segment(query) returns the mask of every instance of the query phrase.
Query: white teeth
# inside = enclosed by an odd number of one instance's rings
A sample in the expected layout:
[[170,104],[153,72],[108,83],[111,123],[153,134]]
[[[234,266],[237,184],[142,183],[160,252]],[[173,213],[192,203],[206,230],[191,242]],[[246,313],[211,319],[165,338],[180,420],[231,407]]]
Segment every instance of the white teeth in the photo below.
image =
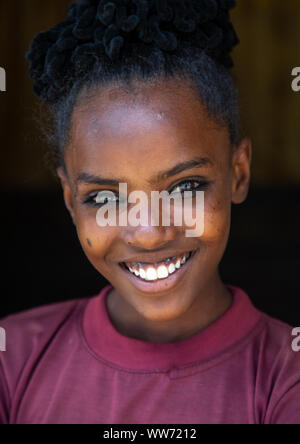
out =
[[166,266],[162,265],[158,268],[157,273],[157,275],[159,279],[165,278],[168,277],[168,270]]
[[170,274],[174,273],[176,269],[174,264],[170,263],[172,264],[170,264],[168,269],[169,273]]
[[164,261],[166,265],[160,265],[157,269],[152,266],[146,269],[139,266],[139,271],[127,265],[130,272],[140,278],[147,281],[153,281],[166,278],[171,274],[172,274],[182,267],[182,265],[186,263],[186,261],[190,258],[191,254],[189,253],[184,255],[182,259],[178,259],[174,257],[173,258],[169,258]]
[[153,268],[148,268],[147,273],[145,273],[145,275],[148,281],[149,280],[157,280],[157,274],[155,269]]
[[146,279],[146,272],[144,270],[140,268],[139,270],[139,274],[142,279]]

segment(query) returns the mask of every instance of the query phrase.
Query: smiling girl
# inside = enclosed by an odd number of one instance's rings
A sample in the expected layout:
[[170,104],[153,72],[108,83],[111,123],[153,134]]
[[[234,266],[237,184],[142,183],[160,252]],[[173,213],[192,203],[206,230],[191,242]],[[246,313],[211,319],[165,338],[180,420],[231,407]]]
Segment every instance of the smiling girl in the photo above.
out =
[[[50,30],[39,34],[32,42],[28,55],[35,93],[48,105],[53,117],[56,167],[62,186],[66,205],[76,227],[80,243],[89,261],[111,283],[96,296],[37,308],[7,317],[0,323],[6,330],[8,350],[0,355],[0,423],[118,423],[129,424],[150,423],[183,424],[215,423],[254,424],[300,423],[300,356],[292,351],[291,327],[257,310],[243,289],[221,282],[219,266],[228,241],[232,206],[246,200],[250,181],[251,141],[240,136],[237,92],[229,71],[232,64],[230,53],[238,41],[228,15],[236,2],[229,0],[120,0],[110,1],[83,0],[70,6],[67,19]],[[127,184],[128,192],[143,191],[148,197],[154,191],[184,194],[185,191],[204,192],[204,233],[198,237],[186,237],[186,226],[122,225],[101,227],[97,223],[97,212],[101,206],[97,197],[101,191],[115,198],[110,204],[118,205],[123,198],[118,193],[120,183]]]

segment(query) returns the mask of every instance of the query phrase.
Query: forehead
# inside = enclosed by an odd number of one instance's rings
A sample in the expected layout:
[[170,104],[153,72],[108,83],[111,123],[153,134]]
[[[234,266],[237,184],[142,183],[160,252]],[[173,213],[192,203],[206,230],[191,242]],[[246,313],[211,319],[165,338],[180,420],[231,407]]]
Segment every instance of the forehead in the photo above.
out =
[[[123,87],[117,85],[97,90],[88,96],[74,110],[72,119],[73,125],[73,130],[90,130],[92,134],[98,131],[106,132],[111,130],[114,134],[123,130],[137,119],[134,126],[152,124],[156,121],[173,121],[173,124],[182,125],[192,125],[200,114],[204,114],[202,105],[196,92],[189,86],[177,80],[169,80],[167,81],[159,81],[133,85],[130,89]],[[207,120],[206,124],[211,126],[214,123],[208,117],[203,115],[202,123]]]
[[229,143],[226,128],[220,127],[214,120],[209,117],[195,91],[177,81],[160,82],[136,85],[132,88],[128,89],[115,86],[98,91],[80,103],[73,112],[71,128],[71,142],[66,155],[67,162],[71,163],[73,169],[95,170],[96,166],[104,172],[114,174],[112,168],[121,168],[125,165],[128,170],[128,160],[134,160],[135,165],[141,161],[141,169],[146,168],[150,172],[151,168],[156,169],[163,163],[170,165],[170,159],[186,161],[188,155],[210,155],[214,161],[217,156],[217,147],[221,146],[224,151],[224,143]]

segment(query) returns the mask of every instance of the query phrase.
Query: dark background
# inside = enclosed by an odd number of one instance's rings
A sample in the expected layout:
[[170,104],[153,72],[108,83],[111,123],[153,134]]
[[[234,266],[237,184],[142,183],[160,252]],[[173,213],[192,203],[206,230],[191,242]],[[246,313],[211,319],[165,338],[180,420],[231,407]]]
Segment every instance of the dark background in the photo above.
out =
[[[257,307],[269,314],[295,326],[300,325],[300,283],[299,279],[300,221],[299,193],[300,189],[300,127],[299,122],[300,94],[291,90],[291,69],[300,65],[300,2],[295,0],[238,0],[238,6],[231,16],[242,44],[233,52],[235,65],[234,74],[240,89],[241,113],[245,132],[252,138],[254,148],[251,187],[248,199],[244,204],[233,207],[230,241],[221,265],[221,271],[224,282],[243,287]],[[44,162],[45,145],[36,117],[39,101],[34,97],[24,54],[35,34],[52,26],[64,18],[69,0],[14,0],[0,0],[0,65],[7,70],[7,91],[0,93],[0,141],[1,151],[0,182],[2,248],[0,317],[32,307],[58,301],[94,295],[107,283],[91,266],[82,251],[72,222],[64,206],[62,194],[58,183],[47,169]]]

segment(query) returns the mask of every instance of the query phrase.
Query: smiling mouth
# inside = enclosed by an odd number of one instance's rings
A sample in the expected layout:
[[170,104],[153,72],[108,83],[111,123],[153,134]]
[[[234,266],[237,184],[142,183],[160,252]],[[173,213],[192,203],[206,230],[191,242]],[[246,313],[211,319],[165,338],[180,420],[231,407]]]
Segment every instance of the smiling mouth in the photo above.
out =
[[121,263],[120,266],[139,280],[148,283],[166,280],[172,275],[176,275],[182,268],[185,268],[187,262],[189,262],[196,252],[198,250],[194,250],[185,253],[180,256],[168,258],[158,263],[153,264],[133,263]]

